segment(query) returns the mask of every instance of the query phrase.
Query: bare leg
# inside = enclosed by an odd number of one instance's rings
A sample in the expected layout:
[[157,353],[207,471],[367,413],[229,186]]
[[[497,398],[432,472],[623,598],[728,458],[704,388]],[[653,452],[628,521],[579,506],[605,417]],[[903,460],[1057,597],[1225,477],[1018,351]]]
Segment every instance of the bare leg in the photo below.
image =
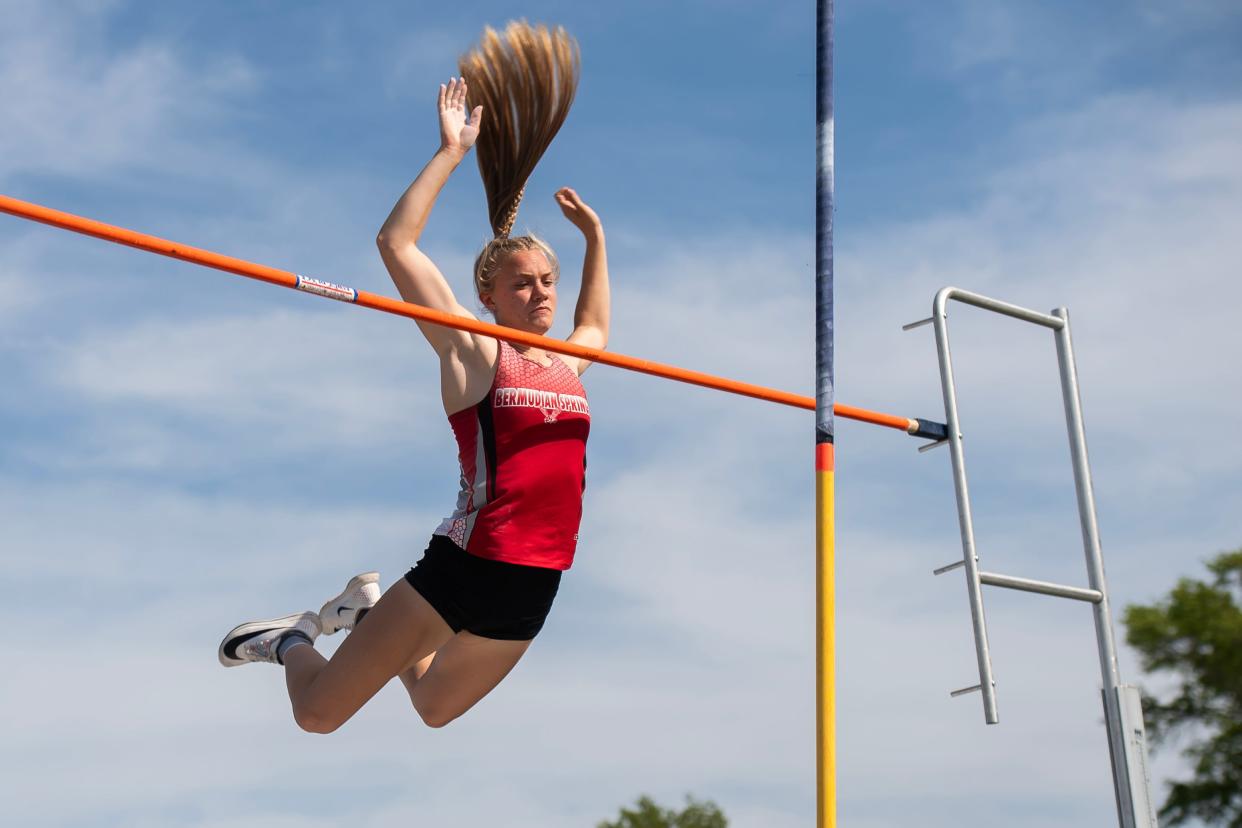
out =
[[437,654],[434,652],[429,655],[424,657],[402,671],[398,676],[404,685],[408,693],[412,695],[415,684],[427,673]]
[[531,641],[511,641],[490,639],[462,631],[434,653],[421,659],[400,674],[415,708],[428,726],[442,727],[467,711],[499,684],[518,662],[530,646]]
[[326,658],[311,646],[294,646],[285,655],[284,664],[287,689],[291,701],[300,697],[306,689],[328,662]]
[[306,731],[321,733],[332,732],[347,720],[394,676],[411,664],[431,655],[454,636],[452,630],[417,591],[403,579],[394,583],[328,661],[310,647],[294,646],[285,656],[286,680],[295,720]]

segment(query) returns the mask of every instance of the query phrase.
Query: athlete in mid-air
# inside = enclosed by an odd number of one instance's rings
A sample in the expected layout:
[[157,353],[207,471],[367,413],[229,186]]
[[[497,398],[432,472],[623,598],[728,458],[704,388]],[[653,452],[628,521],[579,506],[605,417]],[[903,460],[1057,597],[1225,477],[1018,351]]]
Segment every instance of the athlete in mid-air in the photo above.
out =
[[[585,484],[585,446],[591,420],[580,378],[589,361],[421,322],[419,326],[440,359],[441,397],[460,451],[461,485],[455,511],[439,525],[419,563],[380,596],[377,572],[357,576],[319,610],[238,625],[221,642],[218,659],[227,666],[266,661],[283,665],[295,721],[307,731],[326,733],[337,729],[395,676],[402,680],[419,715],[431,727],[443,726],[471,708],[511,671],[542,627],[575,552]],[[482,306],[503,326],[546,336],[558,306],[559,262],[551,247],[534,235],[510,236],[526,180],[567,114],[578,79],[578,47],[563,31],[512,23],[501,36],[488,28],[480,47],[461,59],[461,76],[439,86],[440,148],[395,205],[377,237],[381,257],[404,300],[471,319],[438,268],[418,244],[438,192],[476,141],[494,235],[475,261],[473,287]],[[570,188],[555,192],[556,204],[585,237],[586,251],[570,342],[601,349],[607,344],[610,312],[604,235],[598,215]],[[330,660],[313,648],[317,635],[352,630]],[[525,68],[534,65],[546,75],[535,89]],[[483,101],[467,114],[467,79],[472,101]]]

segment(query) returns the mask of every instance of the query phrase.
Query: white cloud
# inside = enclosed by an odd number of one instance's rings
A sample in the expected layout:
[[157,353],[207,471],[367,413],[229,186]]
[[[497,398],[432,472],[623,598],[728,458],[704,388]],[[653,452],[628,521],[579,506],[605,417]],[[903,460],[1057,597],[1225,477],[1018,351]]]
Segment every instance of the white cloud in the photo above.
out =
[[[249,435],[252,442],[272,448],[293,443],[304,448],[322,440],[340,450],[359,445],[423,445],[428,434],[427,424],[444,418],[438,396],[421,390],[435,380],[431,365],[411,371],[411,356],[421,342],[413,326],[400,338],[375,336],[376,319],[341,313],[297,313],[281,310],[269,314],[182,320],[149,320],[118,331],[100,331],[72,345],[49,366],[52,380],[104,417],[106,428],[115,427],[123,435],[134,430],[135,419],[115,419],[116,408],[129,409],[138,420],[157,421],[166,414],[176,414],[177,428],[203,432],[224,428]],[[109,433],[102,450],[118,445]]]
[[1228,0],[1187,0],[1174,8],[1168,6],[1155,0],[1136,0],[1134,6],[1152,28],[1175,32],[1200,31],[1220,26],[1228,21],[1238,19],[1238,6]]
[[387,58],[389,73],[385,81],[385,88],[389,96],[396,99],[412,99],[430,104],[434,102],[435,86],[426,84],[429,78],[438,78],[445,83],[449,76],[457,74],[457,57],[465,51],[462,44],[469,44],[472,37],[477,37],[482,32],[456,31],[440,27],[421,27],[398,38]]
[[115,4],[79,3],[68,9],[32,2],[10,2],[5,12],[6,26],[0,34],[0,98],[6,102],[6,128],[0,136],[0,181],[16,174],[49,173],[96,177],[101,171],[140,164],[149,171],[199,153],[194,140],[197,129],[222,113],[229,100],[253,90],[256,80],[251,66],[237,55],[221,55],[201,65],[187,65],[171,44],[149,39],[115,52],[106,44],[106,21]]
[[[1126,478],[1151,497],[1172,483],[1178,496],[1190,496],[1198,476],[1229,474],[1242,459],[1234,444],[1218,439],[1220,416],[1241,403],[1239,367],[1222,356],[1238,349],[1232,315],[1242,298],[1233,270],[1242,248],[1231,229],[1242,219],[1237,197],[1242,188],[1242,108],[1235,104],[1174,105],[1157,97],[1139,97],[1104,100],[1084,111],[1047,120],[1031,131],[1025,158],[992,180],[991,195],[978,208],[855,238],[843,251],[842,373],[856,378],[866,397],[913,387],[937,392],[929,333],[913,334],[925,356],[911,361],[889,333],[899,322],[917,318],[937,285],[955,284],[1040,309],[1066,304],[1072,313],[1088,429],[1105,447],[1123,440],[1127,458],[1106,447],[1111,461],[1127,464]],[[1051,336],[1007,322],[980,321],[978,312],[955,308],[952,324],[959,381],[972,397],[962,416],[976,434],[1055,423],[1060,407]],[[874,353],[900,373],[876,377],[850,372],[850,353]],[[882,321],[861,329],[851,319]],[[978,392],[1004,384],[1005,394]]]
[[[1227,435],[1229,413],[1242,404],[1240,368],[1228,355],[1242,348],[1232,317],[1242,300],[1235,273],[1242,245],[1233,229],[1242,223],[1242,110],[1236,102],[1187,105],[1149,94],[1105,99],[1030,126],[1014,164],[993,176],[980,204],[915,222],[871,229],[840,246],[838,351],[841,394],[865,400],[892,399],[894,407],[939,415],[939,389],[929,328],[902,335],[896,326],[926,315],[935,289],[949,283],[1043,310],[1065,304],[1071,310],[1115,613],[1130,600],[1150,600],[1215,548],[1238,542],[1226,515],[1238,510],[1236,479],[1242,456]],[[954,305],[950,322],[984,568],[1084,584],[1052,341],[1047,334]],[[1021,779],[1049,779],[1048,759],[1056,756],[1057,779],[1046,788],[1087,798],[1108,785],[1095,696],[1082,692],[1097,681],[1085,609],[1038,602],[1015,605],[1007,594],[986,592],[1004,721],[986,744],[970,730],[954,731],[955,762],[990,757],[974,778],[1021,798]],[[955,625],[935,627],[923,644],[930,653],[958,647],[957,685],[974,684],[965,602],[954,574]],[[850,490],[856,480],[874,494],[895,470],[882,453],[875,469],[858,459],[840,478],[842,525],[849,528],[851,503],[871,517],[876,509]],[[956,559],[951,502],[941,490],[935,495],[946,515],[934,545],[951,544],[921,568]],[[926,546],[930,541],[896,529],[874,547]],[[905,676],[922,675],[914,652],[895,658]],[[933,773],[925,797],[938,782],[945,797],[964,789]],[[1161,755],[1160,774],[1179,773],[1178,761]],[[1077,617],[1074,628],[1053,628],[1043,619]],[[920,693],[911,686],[888,701],[892,708]],[[1034,667],[1006,660],[1029,657],[1032,648],[1044,651]],[[1038,639],[1014,640],[1014,630],[1042,628]],[[943,465],[940,487],[949,485],[947,456],[925,461]],[[1014,731],[1012,712],[1036,717]],[[1074,648],[1077,667],[1068,671],[1064,648]],[[926,733],[935,724],[910,722],[910,732]],[[1128,657],[1123,667],[1130,682],[1140,679]],[[1011,616],[995,609],[1008,603],[1023,610]],[[1108,818],[1106,798],[1091,807]],[[895,594],[925,589],[912,582]],[[881,776],[862,774],[864,787]],[[1021,768],[1033,756],[1045,764]],[[866,435],[864,451],[880,440]]]
[[[578,826],[606,817],[643,790],[675,803],[686,790],[719,800],[738,825],[805,825],[813,808],[811,415],[593,367],[586,379],[596,414],[583,546],[545,636],[497,694],[442,733],[421,729],[398,688],[390,688],[331,740],[304,736],[290,723],[278,670],[221,670],[212,657],[219,634],[246,615],[314,606],[352,572],[378,566],[390,584],[415,558],[451,491],[414,485],[357,507],[351,480],[338,483],[343,500],[204,494],[202,473],[316,457],[330,471],[357,449],[378,465],[387,445],[451,473],[452,459],[430,356],[413,327],[388,327],[363,312],[301,313],[257,307],[233,316],[215,306],[160,321],[158,309],[76,329],[48,326],[65,344],[43,357],[16,352],[41,406],[72,408],[79,419],[64,432],[56,422],[21,460],[38,465],[39,480],[6,463],[0,497],[12,599],[0,614],[13,671],[0,696],[9,716],[0,760],[10,812],[31,825],[114,820],[132,824],[390,824],[416,816],[432,824]],[[1208,490],[1237,473],[1238,449],[1218,431],[1238,403],[1236,324],[1240,167],[1238,106],[1116,97],[1033,125],[1010,166],[988,179],[980,203],[915,222],[867,228],[838,239],[839,399],[909,415],[938,416],[939,392],[928,331],[902,335],[898,325],[926,314],[934,290],[950,282],[1041,308],[1064,303],[1073,310],[1115,605],[1152,596],[1228,537],[1236,487],[1212,502]],[[1109,821],[1112,807],[1088,610],[1033,596],[987,593],[1003,725],[984,728],[976,696],[950,701],[947,690],[975,682],[968,616],[959,575],[933,580],[929,570],[959,555],[946,456],[918,456],[903,435],[838,425],[839,715],[843,822],[891,826],[917,808],[923,825],[955,825],[966,808],[982,819],[1029,826]],[[618,249],[613,268],[645,278],[616,284],[616,350],[810,394],[811,241],[802,235],[749,240],[735,233],[726,247],[716,238],[656,240],[643,256]],[[1001,512],[979,517],[988,568],[1075,582],[1082,578],[1050,341],[959,311],[952,319],[978,504]],[[325,276],[363,268],[362,252],[336,250],[327,227],[354,234],[360,198],[343,177],[287,188],[281,168],[252,157],[236,212],[198,226],[206,239],[235,239],[253,259],[320,261]],[[157,50],[130,54],[99,75],[119,80],[141,64],[179,71]],[[115,137],[89,151],[112,164],[127,158]],[[136,122],[154,133],[169,126],[158,112]],[[1043,805],[1016,822],[1014,802]],[[28,261],[5,272],[28,282]],[[88,36],[63,34],[44,49]],[[287,427],[290,410],[310,424]]]
[[[643,789],[674,802],[685,788],[774,825],[802,823],[810,806],[811,672],[810,415],[594,369],[588,378],[598,422],[582,552],[545,639],[493,699],[444,734],[419,731],[398,692],[391,691],[333,744],[420,774],[469,759],[487,780],[507,758],[507,744],[536,742],[531,766],[553,767],[580,792],[559,816],[499,780],[469,807],[472,821],[497,818],[485,801],[512,811],[514,824],[577,825],[598,801],[624,802]],[[1198,309],[1153,318],[1172,333],[1157,343],[1131,316],[1163,288],[1163,265],[1177,259],[1159,231],[1171,223],[1153,204],[1178,204],[1177,232],[1194,265],[1183,273],[1200,295],[1228,296],[1233,239],[1225,233],[1224,197],[1178,161],[1227,140],[1230,110],[1176,111],[1165,104],[1161,120],[1194,119],[1200,128],[1157,133],[1130,156],[1174,173],[1131,177],[1108,162],[1131,153],[1126,134],[1091,127],[1091,112],[1066,119],[1074,149],[1039,141],[1019,170],[994,177],[995,195],[971,210],[871,232],[842,251],[838,300],[842,400],[931,416],[939,398],[931,345],[899,330],[943,283],[954,282],[1038,307],[1064,302],[1074,310],[1089,420],[1097,433],[1129,436],[1136,457],[1097,452],[1097,481],[1136,480],[1126,462],[1157,473],[1172,452],[1198,469],[1181,480],[1191,491],[1220,458],[1208,430],[1210,412],[1233,403],[1230,383],[1206,386]],[[1112,809],[1089,618],[1084,608],[1027,596],[987,593],[1003,725],[983,727],[976,697],[950,701],[946,691],[975,681],[967,612],[959,580],[932,580],[928,570],[958,555],[945,457],[920,458],[905,437],[842,424],[839,494],[842,811],[880,825],[916,802],[932,825],[991,790],[990,809],[1032,796],[1032,777],[1051,810],[1032,814],[1027,825],[1052,825],[1068,813],[1106,818]],[[406,403],[379,385],[398,371],[345,331],[353,322],[306,326],[292,313],[137,326],[133,331],[71,348],[58,378],[89,400],[134,399],[155,410],[196,411],[204,399],[227,398],[238,429],[257,430],[275,410],[291,404],[332,419],[336,410],[300,389],[355,384],[361,404],[344,416],[380,425]],[[617,287],[618,349],[797,390],[811,381],[800,241],[781,239],[732,246],[726,256],[691,240],[640,265],[667,288]],[[971,458],[981,498],[1010,471],[984,450],[1016,451],[1038,496],[1012,508],[1019,536],[996,531],[983,555],[1000,571],[1082,581],[1071,510],[1062,533],[1043,532],[1048,492],[1066,492],[1058,451],[1015,445],[1015,431],[1061,429],[1050,344],[1005,327],[972,326],[964,311],[953,315],[962,383],[970,388]],[[150,609],[172,631],[223,613],[208,608],[237,567],[266,574],[226,598],[235,613],[251,611],[274,585],[327,580],[334,549],[349,545],[350,517],[334,531],[297,510],[204,511],[198,498],[187,498],[176,509],[154,500],[155,513],[179,517],[154,540],[169,546],[198,525],[216,528],[193,547],[184,603]],[[149,559],[125,550],[160,546],[120,528],[159,522],[106,505],[75,522],[85,534],[54,537],[16,570],[34,577],[38,559],[58,558],[66,568],[90,547],[85,570],[107,583]],[[254,761],[311,772],[273,676],[239,671],[214,678],[207,663],[201,688],[256,716],[264,746]],[[1157,559],[1162,543],[1106,522],[1117,606],[1156,589],[1188,562],[1170,561],[1142,576],[1119,561]],[[1168,385],[1187,396],[1180,408],[1204,419],[1154,445],[1141,439],[1158,396],[1136,407],[1134,387],[1146,387],[1147,363],[1162,352]],[[212,703],[167,704],[167,725],[227,767],[230,743],[188,728]],[[16,536],[33,540],[61,502],[89,503],[105,496],[85,491],[8,501],[32,518]],[[312,371],[300,357],[260,347],[309,335],[321,330],[329,359]],[[424,533],[432,513],[406,523],[395,512],[382,520],[382,547],[395,560],[401,532]],[[216,776],[169,786],[192,801],[205,784],[244,785],[250,762]],[[420,812],[445,821],[462,804],[449,789],[419,800]],[[772,794],[742,793],[749,781],[793,780],[777,797],[793,810],[772,814]],[[102,748],[160,756],[158,744],[126,745],[102,728],[91,736]],[[1103,499],[1155,510],[1157,492],[1113,493],[1097,482]],[[1146,101],[1100,107],[1095,116],[1103,124],[1159,105]],[[373,821],[413,805],[394,793],[374,798]],[[113,809],[139,796],[124,779],[106,777]],[[1017,358],[1039,375],[1037,389],[1013,380]],[[291,775],[258,779],[292,795],[300,783]],[[353,377],[369,356],[383,366],[370,380]],[[98,681],[116,686],[131,681],[102,664]],[[943,744],[954,744],[954,763],[927,762]],[[122,650],[140,647],[137,632],[118,627]],[[207,662],[214,632],[202,630],[196,648]],[[140,675],[164,670],[157,658],[129,668]],[[198,362],[202,367],[187,380],[170,367]],[[903,778],[904,797],[891,803],[893,777]],[[608,450],[607,439],[635,448],[623,456]],[[293,600],[293,586],[279,586],[279,607]],[[1229,347],[1229,327],[1220,328],[1215,348]],[[1014,334],[1018,352],[992,342]],[[125,377],[108,373],[116,363],[134,367]],[[212,342],[225,350],[201,363]]]
[[[39,303],[42,292],[31,279],[27,278],[11,261],[0,264],[0,320],[9,320],[28,308]],[[11,254],[15,259],[20,253],[15,249]]]

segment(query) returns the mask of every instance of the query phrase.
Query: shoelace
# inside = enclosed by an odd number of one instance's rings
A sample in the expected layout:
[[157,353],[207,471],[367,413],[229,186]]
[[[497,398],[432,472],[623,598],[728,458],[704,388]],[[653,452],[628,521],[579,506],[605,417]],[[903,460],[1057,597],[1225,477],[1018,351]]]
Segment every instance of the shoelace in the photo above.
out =
[[245,642],[241,645],[241,649],[259,659],[266,660],[275,660],[274,655],[274,648],[281,638],[280,636],[274,636],[266,638],[262,636],[257,637]]

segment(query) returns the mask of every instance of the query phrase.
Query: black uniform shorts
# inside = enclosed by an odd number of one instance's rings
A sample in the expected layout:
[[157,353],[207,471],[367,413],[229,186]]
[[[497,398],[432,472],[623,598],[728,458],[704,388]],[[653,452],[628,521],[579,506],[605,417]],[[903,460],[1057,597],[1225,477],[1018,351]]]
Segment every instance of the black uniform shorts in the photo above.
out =
[[562,574],[560,570],[522,565],[488,559],[468,553],[446,536],[434,534],[424,555],[405,576],[406,581],[434,608],[454,632],[466,631],[491,639],[523,641],[533,639],[543,626],[555,598]]

